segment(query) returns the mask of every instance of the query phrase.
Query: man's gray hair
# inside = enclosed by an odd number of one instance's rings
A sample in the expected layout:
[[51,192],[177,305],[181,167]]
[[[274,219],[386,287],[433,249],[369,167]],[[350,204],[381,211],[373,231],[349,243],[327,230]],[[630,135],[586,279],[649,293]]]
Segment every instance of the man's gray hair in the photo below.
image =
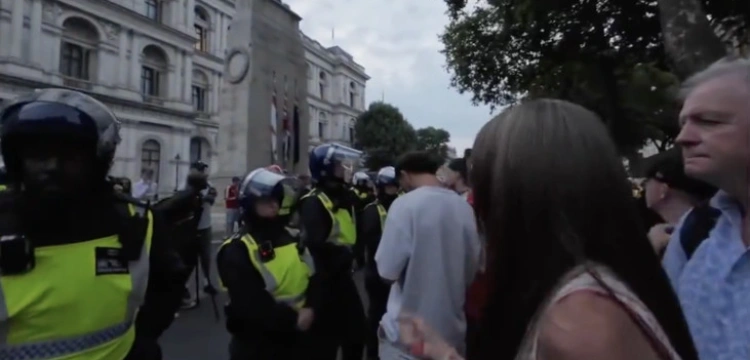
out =
[[719,78],[732,75],[745,80],[745,83],[750,91],[750,58],[738,56],[729,56],[717,61],[705,69],[696,73],[683,82],[678,93],[679,99],[683,100],[697,87],[709,81]]

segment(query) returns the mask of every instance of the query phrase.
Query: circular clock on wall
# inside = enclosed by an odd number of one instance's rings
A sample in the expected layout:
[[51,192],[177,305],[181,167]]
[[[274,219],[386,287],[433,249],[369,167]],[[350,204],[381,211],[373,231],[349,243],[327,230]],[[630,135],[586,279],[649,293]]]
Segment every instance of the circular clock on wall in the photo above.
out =
[[229,53],[227,60],[226,70],[227,78],[230,83],[236,84],[242,81],[246,76],[249,70],[249,65],[250,65],[248,53],[243,49],[232,49]]

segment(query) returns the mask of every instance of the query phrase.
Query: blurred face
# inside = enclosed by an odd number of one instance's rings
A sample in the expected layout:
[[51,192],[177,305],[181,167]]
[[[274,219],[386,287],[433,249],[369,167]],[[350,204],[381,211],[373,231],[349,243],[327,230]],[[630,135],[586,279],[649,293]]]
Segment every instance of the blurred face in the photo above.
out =
[[680,114],[681,130],[675,142],[682,147],[686,174],[719,187],[734,186],[746,186],[750,159],[750,93],[750,89],[740,76],[718,78],[707,82],[695,88],[686,99]]
[[461,180],[461,176],[459,172],[454,171],[450,169],[446,169],[445,173],[446,179],[446,185],[450,187],[454,187],[458,185],[460,180]]
[[142,179],[145,181],[151,181],[153,177],[153,172],[151,171],[144,171],[142,174]]
[[280,206],[278,202],[272,199],[264,199],[256,201],[255,206],[255,210],[259,217],[264,218],[274,218],[278,216],[280,210]]
[[387,195],[397,195],[399,190],[398,186],[393,185],[390,185],[383,187],[383,192]]
[[336,162],[336,166],[334,172],[334,176],[338,178],[343,179],[345,182],[350,183],[353,176],[354,171],[354,167],[352,162],[348,159],[344,159]]
[[81,194],[89,190],[89,185],[93,175],[93,159],[82,146],[73,146],[67,142],[54,139],[34,139],[23,144],[19,150],[22,167],[21,179],[25,188],[34,195],[46,198],[57,198]]
[[656,179],[650,178],[644,182],[644,194],[647,207],[652,209],[657,208],[660,203],[666,196],[669,187],[665,184]]

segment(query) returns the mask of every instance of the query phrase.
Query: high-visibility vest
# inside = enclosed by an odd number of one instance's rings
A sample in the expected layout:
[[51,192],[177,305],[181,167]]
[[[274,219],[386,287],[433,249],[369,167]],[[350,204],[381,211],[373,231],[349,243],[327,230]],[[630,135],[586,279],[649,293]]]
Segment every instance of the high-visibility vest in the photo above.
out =
[[354,212],[353,208],[347,211],[347,209],[339,208],[334,213],[334,207],[333,203],[330,199],[323,191],[313,190],[301,198],[303,199],[314,196],[318,198],[331,217],[332,221],[332,226],[327,241],[340,246],[353,247],[356,242],[356,228],[355,221],[353,217]]
[[369,196],[367,192],[362,191],[356,188],[352,188],[352,190],[358,198],[363,200],[367,198]]
[[[298,310],[305,306],[305,295],[309,282],[309,278],[315,274],[315,266],[312,258],[307,248],[301,252],[296,242],[274,248],[275,256],[271,261],[263,262],[260,253],[259,245],[251,235],[245,234],[238,238],[245,244],[248,251],[249,257],[253,265],[263,278],[266,290],[272,295],[277,302],[286,304]],[[223,243],[222,247],[236,239],[232,238]],[[288,229],[291,233],[293,230]]]
[[284,197],[283,195],[282,203],[280,207],[279,214],[281,216],[289,215],[294,204],[296,194],[295,193],[294,189],[286,185],[282,185],[284,190]]
[[381,227],[381,233],[384,228],[385,223],[387,216],[387,211],[384,206],[377,201],[374,201],[366,206],[365,209],[366,209],[371,206],[375,206],[378,213]]
[[0,184],[0,191],[4,191],[8,189],[7,185]]
[[139,205],[127,204],[130,214],[145,215],[149,221],[139,259],[135,261],[119,260],[116,254],[122,247],[117,235],[76,243],[37,247],[35,251],[36,265],[30,272],[15,275],[9,274],[0,276],[0,359],[7,360],[46,359],[53,360],[97,360],[124,359],[132,348],[135,338],[135,320],[139,307],[143,304],[148,284],[150,252],[153,228],[153,218],[151,212]]

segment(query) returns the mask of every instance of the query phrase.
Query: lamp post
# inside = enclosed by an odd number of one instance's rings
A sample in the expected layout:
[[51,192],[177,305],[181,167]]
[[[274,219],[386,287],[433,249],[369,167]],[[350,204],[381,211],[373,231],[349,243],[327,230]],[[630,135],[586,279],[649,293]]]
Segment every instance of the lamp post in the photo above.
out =
[[175,163],[175,184],[174,191],[176,192],[178,191],[179,183],[179,170],[180,162],[181,158],[179,153],[174,157]]

